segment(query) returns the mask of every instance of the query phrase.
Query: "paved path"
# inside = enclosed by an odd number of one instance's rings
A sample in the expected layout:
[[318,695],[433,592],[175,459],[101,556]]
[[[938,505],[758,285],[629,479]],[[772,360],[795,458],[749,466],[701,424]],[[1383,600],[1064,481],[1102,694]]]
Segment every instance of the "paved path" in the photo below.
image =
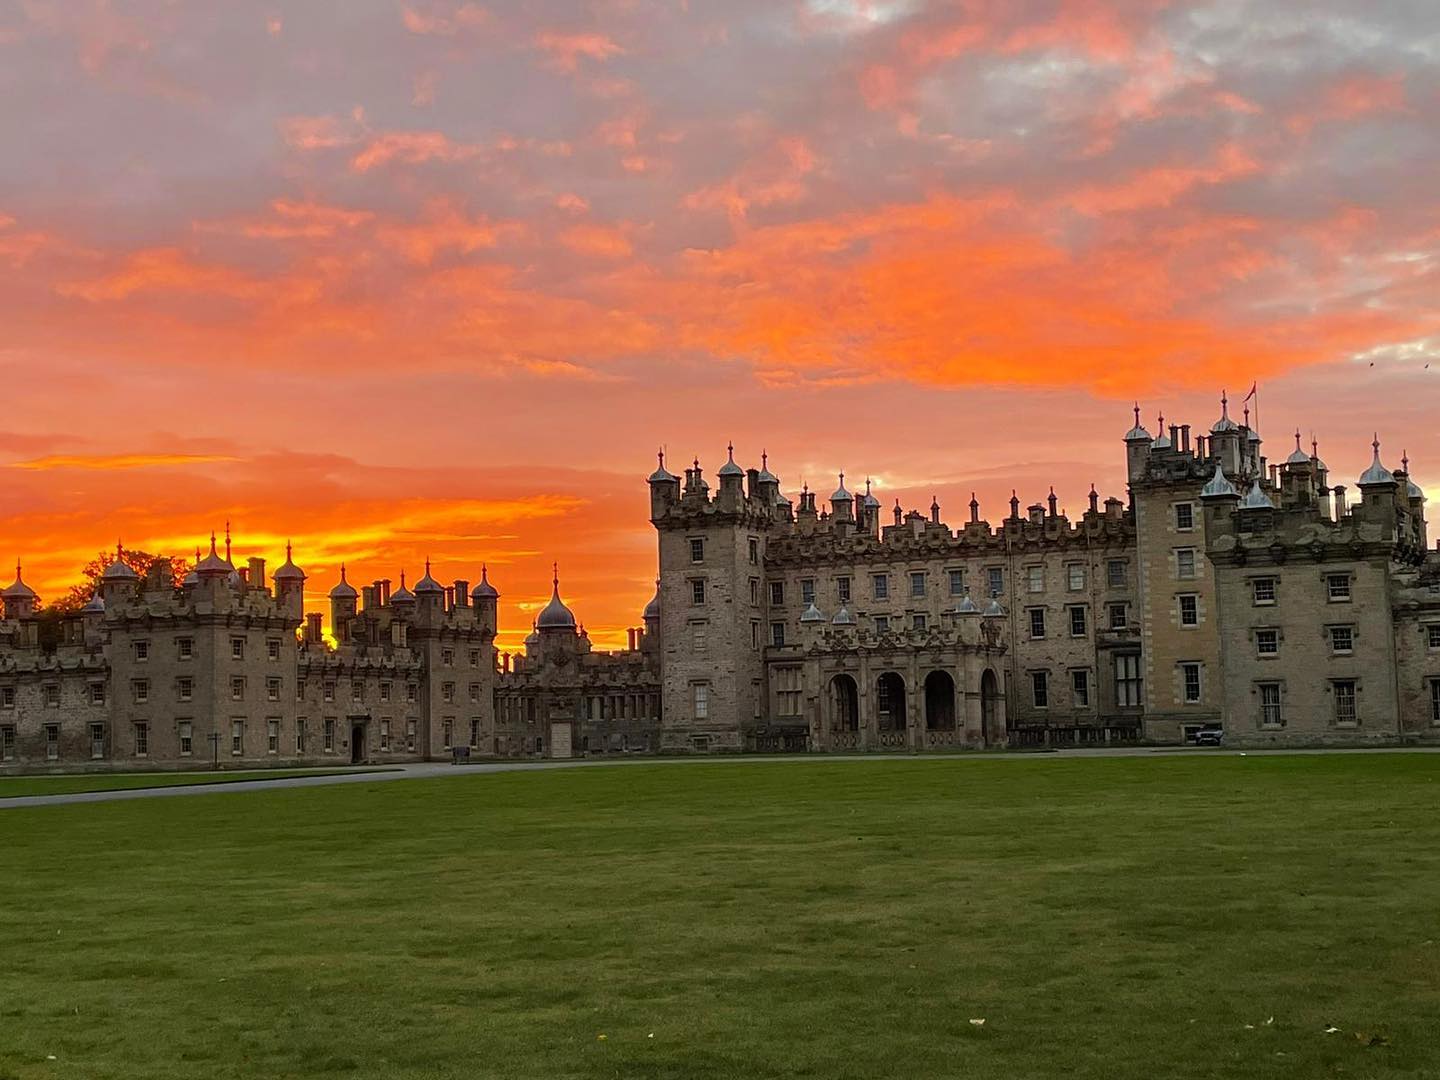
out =
[[1440,746],[1337,749],[1291,749],[1252,751],[1171,747],[1126,747],[962,754],[883,754],[739,755],[726,757],[587,759],[479,763],[457,766],[444,763],[409,764],[327,775],[291,776],[271,779],[0,798],[0,810],[19,808],[258,791],[360,783],[370,783],[519,771],[650,765],[680,765],[693,766],[747,763],[891,762],[924,760],[957,762],[1058,760],[1095,757],[1288,755],[1342,754],[1440,753]]

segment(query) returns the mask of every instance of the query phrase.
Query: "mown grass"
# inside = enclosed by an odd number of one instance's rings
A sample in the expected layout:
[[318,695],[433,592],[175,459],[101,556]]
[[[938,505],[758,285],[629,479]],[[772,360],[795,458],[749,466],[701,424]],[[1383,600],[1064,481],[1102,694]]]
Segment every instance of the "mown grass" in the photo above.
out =
[[221,784],[257,780],[272,780],[305,775],[332,775],[355,770],[335,769],[309,769],[299,770],[276,769],[249,771],[87,774],[0,777],[0,799],[28,796],[66,794],[176,786]]
[[211,1077],[839,1077],[1274,1078],[1435,1076],[1440,1036],[1440,756],[1195,757],[1183,759],[977,760],[688,764],[501,774],[0,812],[0,1076]]

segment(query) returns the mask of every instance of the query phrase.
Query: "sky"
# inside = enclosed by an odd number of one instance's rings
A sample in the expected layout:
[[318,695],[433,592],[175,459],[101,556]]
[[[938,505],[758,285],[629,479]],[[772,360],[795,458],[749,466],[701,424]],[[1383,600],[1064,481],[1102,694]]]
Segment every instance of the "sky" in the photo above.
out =
[[1258,383],[1259,427],[1277,461],[1313,433],[1334,476],[1354,483],[1378,430],[1387,466],[1408,451],[1415,480],[1440,482],[1440,6],[1432,0],[953,0],[440,0],[273,3],[0,0],[0,560],[23,559],[28,583],[56,598],[98,550],[115,545],[185,555],[230,521],[237,556],[281,561],[289,538],[318,610],[345,560],[353,582],[423,574],[477,580],[482,561],[502,594],[500,647],[514,649],[546,599],[557,560],[564,594],[599,647],[620,646],[653,591],[655,543],[644,480],[663,445],[674,470],[697,457],[712,479],[730,443],[745,466],[765,451],[787,494],[873,478],[878,497],[963,522],[972,490],[990,522],[1049,493],[1078,517],[1090,486],[1124,498],[1123,436],[1137,401],[1152,432],[1159,414],[1202,430]]

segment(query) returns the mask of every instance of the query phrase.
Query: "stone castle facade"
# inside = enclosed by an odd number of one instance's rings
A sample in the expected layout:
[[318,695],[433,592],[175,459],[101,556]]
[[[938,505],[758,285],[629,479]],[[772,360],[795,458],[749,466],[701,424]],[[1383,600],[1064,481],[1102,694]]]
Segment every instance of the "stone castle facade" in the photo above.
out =
[[264,559],[238,567],[215,543],[177,588],[163,566],[142,579],[117,556],[85,609],[60,621],[58,641],[42,639],[35,595],[20,577],[0,594],[0,770],[402,762],[474,757],[785,751],[881,751],[1185,741],[1209,728],[1237,746],[1440,743],[1440,551],[1428,549],[1423,494],[1407,473],[1381,464],[1379,442],[1354,494],[1332,482],[1315,446],[1270,463],[1248,419],[1233,421],[1223,401],[1220,419],[1193,440],[1185,424],[1149,434],[1138,421],[1124,437],[1129,500],[1091,495],[1078,521],[1061,514],[1054,494],[991,525],[972,496],[966,522],[952,529],[933,502],[927,515],[839,485],[823,506],[807,487],[790,500],[763,456],[760,469],[739,467],[731,452],[712,489],[697,461],[677,477],[660,464],[647,482],[659,556],[657,591],[623,651],[597,652],[555,587],[520,655],[496,654],[500,595],[487,577],[444,585],[427,572],[412,588],[381,579],[356,590],[344,574],[331,590],[328,639],[323,614],[303,611],[304,572],[288,557],[267,582]]

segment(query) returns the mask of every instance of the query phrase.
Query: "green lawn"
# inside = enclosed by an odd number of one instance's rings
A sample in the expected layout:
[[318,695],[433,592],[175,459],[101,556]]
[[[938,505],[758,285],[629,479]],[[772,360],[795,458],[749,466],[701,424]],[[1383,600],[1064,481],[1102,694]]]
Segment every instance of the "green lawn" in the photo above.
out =
[[51,795],[142,788],[233,783],[239,781],[280,779],[300,775],[331,775],[354,770],[336,769],[318,769],[296,770],[275,769],[271,770],[216,772],[181,772],[113,774],[77,774],[67,775],[0,777],[0,799],[40,795]]
[[1440,755],[1194,757],[1162,758],[707,763],[531,772],[0,811],[0,1077],[564,1077],[1065,1078],[1436,1077],[1440,1063]]

